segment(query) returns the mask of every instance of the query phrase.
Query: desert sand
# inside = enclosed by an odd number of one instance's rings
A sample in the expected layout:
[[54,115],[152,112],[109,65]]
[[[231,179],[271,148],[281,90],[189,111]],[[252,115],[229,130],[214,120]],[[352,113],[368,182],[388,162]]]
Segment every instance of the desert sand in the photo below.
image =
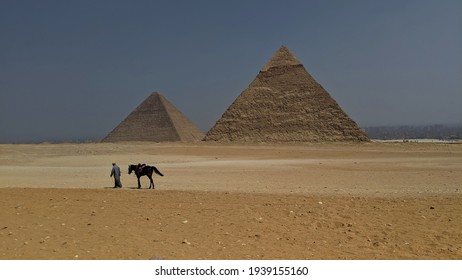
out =
[[[102,144],[75,144],[0,145],[0,259],[458,259],[462,259],[462,144],[398,143],[263,145],[244,146],[206,143],[188,144],[177,143],[161,144],[144,143]],[[156,190],[149,190],[147,177],[142,177],[142,189],[137,189],[136,176],[127,174],[127,164],[140,162],[155,165],[165,176],[154,176]],[[123,189],[112,189],[113,181],[109,176],[112,162],[118,163],[122,170]]]

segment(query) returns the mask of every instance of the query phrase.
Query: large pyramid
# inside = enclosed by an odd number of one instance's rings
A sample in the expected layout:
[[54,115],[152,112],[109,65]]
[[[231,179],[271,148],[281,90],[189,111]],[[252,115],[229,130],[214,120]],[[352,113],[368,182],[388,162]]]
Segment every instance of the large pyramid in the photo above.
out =
[[149,96],[112,131],[101,141],[104,142],[135,141],[150,141],[154,142],[177,141],[190,142],[203,140],[204,135],[193,123],[178,110],[164,97],[159,92],[154,92]]
[[301,62],[283,45],[264,66],[254,80],[237,98],[206,135],[205,141],[236,142],[308,142],[331,141],[369,141],[367,136],[350,117],[346,114],[329,94],[305,69]]

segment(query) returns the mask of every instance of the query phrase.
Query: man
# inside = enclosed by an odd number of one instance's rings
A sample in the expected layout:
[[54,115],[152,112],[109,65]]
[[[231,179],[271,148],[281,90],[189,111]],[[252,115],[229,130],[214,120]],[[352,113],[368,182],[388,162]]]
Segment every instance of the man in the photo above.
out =
[[121,173],[120,168],[115,164],[117,163],[112,163],[113,166],[111,172],[110,177],[114,176],[114,187],[112,188],[122,188],[122,184],[120,180]]

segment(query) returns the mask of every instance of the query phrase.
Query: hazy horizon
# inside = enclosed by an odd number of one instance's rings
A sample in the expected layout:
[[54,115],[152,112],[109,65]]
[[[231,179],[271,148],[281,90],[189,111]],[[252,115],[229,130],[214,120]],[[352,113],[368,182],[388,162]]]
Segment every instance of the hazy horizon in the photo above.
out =
[[209,130],[242,91],[246,88],[277,49],[284,44],[301,61],[309,73],[324,87],[340,106],[360,127],[410,125],[462,125],[462,17],[462,2],[454,0],[434,1],[357,1],[234,1],[230,2],[204,1],[193,2],[189,1],[82,1],[67,3],[59,1],[14,1],[3,3],[0,16],[0,143],[98,141],[113,129],[152,92],[159,91],[205,133]]

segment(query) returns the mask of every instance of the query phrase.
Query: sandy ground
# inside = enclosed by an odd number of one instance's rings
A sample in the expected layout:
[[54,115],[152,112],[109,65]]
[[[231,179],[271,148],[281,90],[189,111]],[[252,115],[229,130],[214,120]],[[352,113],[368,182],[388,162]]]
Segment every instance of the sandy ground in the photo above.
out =
[[[0,145],[0,259],[462,259],[462,144],[398,143],[283,145],[257,145],[251,146],[200,144],[133,144],[68,144]],[[148,180],[142,177],[143,189],[137,190],[136,176],[127,174],[127,164],[140,162],[156,165],[166,176],[155,178],[156,190],[147,190]],[[112,162],[117,162],[122,169],[122,189],[112,189],[113,182],[109,176]]]

